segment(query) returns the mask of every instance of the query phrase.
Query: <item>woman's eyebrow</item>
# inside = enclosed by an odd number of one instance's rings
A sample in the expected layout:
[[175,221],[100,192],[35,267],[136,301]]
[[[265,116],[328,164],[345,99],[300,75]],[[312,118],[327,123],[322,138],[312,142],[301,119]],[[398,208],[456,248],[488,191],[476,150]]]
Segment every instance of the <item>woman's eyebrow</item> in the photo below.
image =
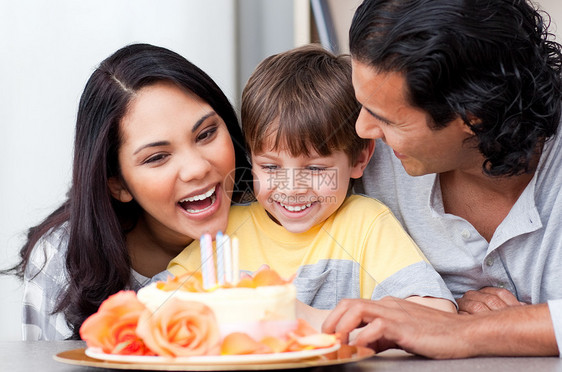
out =
[[192,129],[192,133],[196,131],[202,125],[205,120],[212,116],[216,115],[216,111],[212,111],[202,116],[194,125]]
[[165,146],[170,145],[170,142],[168,141],[156,141],[158,142],[154,142],[146,144],[141,146],[136,150],[134,151],[133,155],[135,155],[144,149],[152,147]]
[[[133,155],[135,155],[141,151],[146,148],[171,145],[169,141],[156,141],[158,142],[154,142],[143,145],[136,150],[134,151]],[[216,115],[216,112],[212,111],[202,116],[194,125],[192,129],[192,133],[196,131],[204,122],[207,119],[212,116]]]

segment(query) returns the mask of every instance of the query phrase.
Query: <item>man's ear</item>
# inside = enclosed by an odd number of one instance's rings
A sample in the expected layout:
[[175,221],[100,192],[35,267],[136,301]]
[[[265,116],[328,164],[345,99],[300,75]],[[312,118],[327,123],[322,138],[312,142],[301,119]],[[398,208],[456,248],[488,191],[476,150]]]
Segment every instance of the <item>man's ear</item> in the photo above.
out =
[[124,203],[130,202],[133,198],[132,194],[128,190],[123,183],[123,182],[116,177],[110,177],[108,181],[108,186],[113,197],[118,200]]
[[362,176],[365,169],[374,153],[375,147],[375,140],[371,139],[368,144],[360,153],[355,163],[352,167],[351,174],[351,178],[357,179]]
[[476,125],[480,124],[481,123],[481,119],[469,113],[467,116],[468,120],[469,120],[470,126],[465,123],[460,117],[457,119],[463,130],[463,131],[471,136],[474,136],[475,134],[471,126]]

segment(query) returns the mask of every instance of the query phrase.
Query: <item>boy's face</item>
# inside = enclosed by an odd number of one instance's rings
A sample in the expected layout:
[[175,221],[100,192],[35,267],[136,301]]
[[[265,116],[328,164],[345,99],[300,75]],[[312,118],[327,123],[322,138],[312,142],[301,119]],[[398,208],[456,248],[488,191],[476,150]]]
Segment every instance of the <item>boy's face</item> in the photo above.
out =
[[288,152],[270,150],[252,155],[252,166],[254,174],[254,190],[258,201],[267,211],[273,220],[291,232],[298,233],[307,231],[314,226],[323,222],[339,208],[344,201],[348,189],[350,178],[359,178],[362,174],[362,167],[358,165],[352,166],[348,155],[342,151],[335,152],[328,156],[319,156],[312,152],[310,156],[303,156],[293,157]]

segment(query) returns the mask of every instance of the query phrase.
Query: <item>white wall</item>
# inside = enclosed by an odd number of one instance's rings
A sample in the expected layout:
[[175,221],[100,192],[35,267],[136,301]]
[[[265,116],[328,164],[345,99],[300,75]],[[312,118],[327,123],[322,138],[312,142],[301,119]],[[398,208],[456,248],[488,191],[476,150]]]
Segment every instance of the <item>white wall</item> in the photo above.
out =
[[[70,179],[74,123],[79,96],[88,77],[99,62],[121,46],[134,42],[147,42],[167,47],[185,56],[212,76],[233,102],[238,102],[241,87],[256,64],[267,55],[288,49],[292,46],[292,2],[284,0],[211,0],[169,0],[158,2],[150,0],[20,0],[0,2],[0,246],[0,267],[4,268],[16,262],[17,252],[23,241],[25,230],[40,221],[63,201]],[[14,278],[0,276],[0,341],[20,339],[20,316],[21,286]],[[562,2],[558,0],[540,0],[543,7],[550,12],[555,22],[562,19]],[[562,35],[562,25],[557,34]],[[244,40],[236,41],[238,35]],[[352,5],[358,0],[349,0]]]
[[557,42],[562,42],[562,1],[558,0],[540,0],[536,2],[542,9],[546,11],[550,14],[552,23],[551,28],[551,32],[555,33],[557,37]]
[[[212,76],[232,100],[236,95],[235,30],[234,1],[205,1],[168,0],[164,3],[147,0],[118,1],[114,0],[79,1],[71,0],[21,1],[2,1],[0,7],[0,139],[0,261],[2,268],[14,262],[26,229],[41,220],[63,200],[70,180],[74,123],[79,96],[88,77],[99,62],[120,47],[133,42],[147,42],[167,47],[185,56]],[[0,277],[0,340],[20,339],[21,286],[14,278]]]
[[[259,24],[253,30],[261,47],[256,53],[256,44],[237,42],[242,5],[260,0],[167,0],[163,1],[143,0],[20,0],[0,2],[0,258],[0,269],[15,263],[26,230],[39,222],[63,201],[70,183],[74,124],[79,97],[86,81],[99,62],[124,45],[135,42],[145,42],[167,47],[181,54],[206,71],[223,90],[232,102],[237,102],[241,86],[255,65],[268,54],[292,48],[292,2],[284,0],[268,0],[266,5],[260,5],[259,12],[247,15],[245,21]],[[18,281],[10,277],[0,276],[0,341],[21,339],[20,313],[22,288]],[[271,23],[263,22],[260,17],[272,17],[276,28],[266,32],[261,31]]]

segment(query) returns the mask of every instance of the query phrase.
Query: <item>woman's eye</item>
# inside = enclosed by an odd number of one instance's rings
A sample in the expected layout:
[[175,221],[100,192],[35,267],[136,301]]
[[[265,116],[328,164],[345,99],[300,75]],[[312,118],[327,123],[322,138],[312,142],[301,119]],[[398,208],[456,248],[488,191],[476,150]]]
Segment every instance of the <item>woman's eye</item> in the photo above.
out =
[[218,128],[217,129],[216,125],[205,130],[198,135],[196,139],[198,141],[202,141],[206,140],[210,138],[216,133]]
[[156,154],[147,158],[143,163],[144,164],[146,164],[155,163],[163,160],[169,155],[161,153],[163,154]]

